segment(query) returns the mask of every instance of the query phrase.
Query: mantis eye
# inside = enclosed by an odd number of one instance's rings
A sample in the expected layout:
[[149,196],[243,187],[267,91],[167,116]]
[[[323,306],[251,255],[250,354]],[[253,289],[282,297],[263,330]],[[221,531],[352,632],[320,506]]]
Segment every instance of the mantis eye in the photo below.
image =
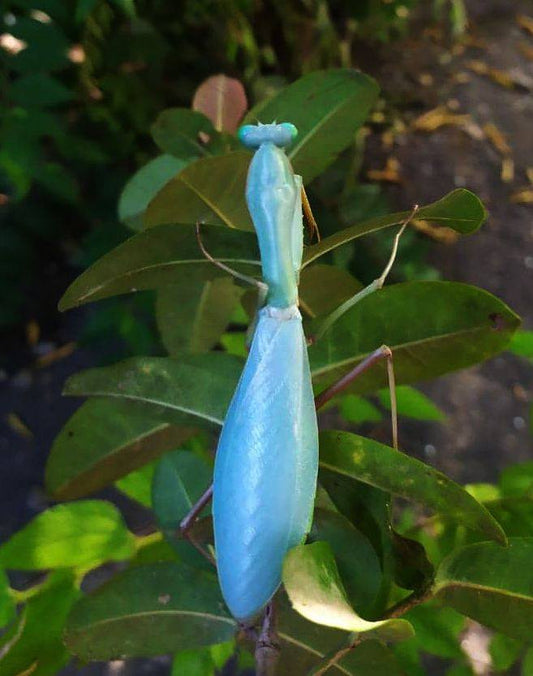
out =
[[244,146],[253,149],[257,149],[263,144],[270,143],[279,147],[285,147],[291,144],[298,134],[296,127],[291,123],[286,122],[279,124],[269,124],[247,125],[242,126],[238,132],[238,138]]
[[285,122],[279,125],[279,126],[285,130],[288,134],[290,138],[290,142],[293,142],[296,138],[298,134],[298,131],[295,125],[291,123]]

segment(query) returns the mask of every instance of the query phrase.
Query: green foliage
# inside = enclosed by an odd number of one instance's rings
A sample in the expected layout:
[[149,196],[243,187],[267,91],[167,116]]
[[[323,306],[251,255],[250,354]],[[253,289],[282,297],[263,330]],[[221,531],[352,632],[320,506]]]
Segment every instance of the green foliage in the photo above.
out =
[[375,622],[368,622],[357,615],[349,603],[342,583],[332,550],[326,542],[318,541],[312,544],[294,547],[287,555],[283,568],[283,582],[293,608],[303,616],[316,623],[349,631],[355,634],[353,641],[361,634],[367,634],[373,638],[382,638],[390,640],[410,638],[412,634],[409,624],[403,620],[387,620]]
[[133,536],[127,529],[118,510],[108,502],[94,500],[57,505],[41,513],[0,547],[0,565],[7,569],[30,570],[38,570],[55,568],[95,566],[107,560],[120,560],[130,558],[135,550]]
[[[11,588],[5,576],[0,577],[0,619],[7,625],[0,652],[1,674],[56,674],[71,656],[86,660],[173,654],[172,674],[215,674],[235,652],[246,662],[249,646],[223,604],[212,562],[216,555],[208,506],[185,538],[179,524],[211,482],[211,447],[243,368],[245,333],[256,299],[201,254],[196,237],[196,221],[202,221],[200,237],[212,256],[243,273],[260,279],[259,257],[244,199],[244,184],[250,154],[238,149],[233,133],[244,101],[231,113],[220,91],[237,92],[235,81],[224,80],[222,90],[205,85],[193,111],[178,107],[138,112],[140,130],[154,120],[151,133],[164,154],[146,163],[123,188],[118,217],[134,231],[91,265],[67,290],[59,305],[63,309],[148,288],[156,293],[155,315],[165,355],[138,356],[71,376],[64,389],[67,395],[88,397],[57,437],[46,466],[46,487],[56,500],[76,500],[111,485],[152,511],[153,532],[135,538],[112,505],[99,499],[70,502],[49,508],[0,546],[0,566],[7,569],[52,571],[42,584],[22,591]],[[495,669],[505,670],[525,654],[532,621],[533,494],[530,462],[504,471],[499,486],[474,484],[465,488],[412,456],[354,432],[326,429],[320,436],[320,487],[309,540],[290,551],[284,563],[284,589],[278,593],[280,674],[423,675],[422,658],[427,653],[446,659],[453,673],[471,673],[459,639],[469,616],[498,632],[490,643]],[[319,393],[385,342],[394,352],[400,414],[429,422],[444,420],[444,414],[412,384],[482,362],[509,347],[520,354],[527,353],[527,334],[513,338],[520,320],[503,302],[483,290],[462,283],[414,280],[385,286],[340,315],[309,350],[314,386]],[[358,273],[348,268],[354,240],[401,223],[409,212],[387,215],[357,200],[372,202],[371,192],[335,179],[359,153],[355,137],[376,98],[377,85],[361,73],[339,69],[312,72],[257,104],[246,117],[294,121],[300,129],[300,140],[291,150],[292,161],[308,181],[311,199],[328,223],[322,241],[305,247],[300,293],[307,335],[312,337],[332,311],[361,289]],[[353,424],[378,422],[390,406],[384,365],[356,380],[349,394],[331,402]],[[456,190],[415,215],[464,235],[474,233],[486,217],[479,199],[467,190]],[[77,26],[104,11],[135,22],[145,6],[85,1],[77,4]],[[90,594],[79,590],[84,577],[105,562],[126,560],[127,566]],[[129,88],[118,78],[98,85],[116,97],[112,127],[125,112]],[[249,69],[258,65],[248,22],[252,9],[238,9]],[[357,10],[342,6],[364,26],[396,7],[394,2]],[[220,19],[218,3],[185,3],[184,24],[205,13]],[[97,58],[86,66],[85,78],[97,78]],[[59,56],[51,51],[47,67],[60,68]],[[323,421],[331,427],[334,414],[330,410]],[[532,660],[528,652],[523,665],[526,674]],[[296,22],[298,12],[292,8],[287,19]]]

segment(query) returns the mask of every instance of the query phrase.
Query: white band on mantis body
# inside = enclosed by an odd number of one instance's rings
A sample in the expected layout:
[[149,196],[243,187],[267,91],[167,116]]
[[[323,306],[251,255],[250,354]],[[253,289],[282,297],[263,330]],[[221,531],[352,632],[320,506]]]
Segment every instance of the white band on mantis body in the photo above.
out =
[[284,308],[280,308],[269,305],[267,305],[260,310],[260,314],[281,321],[285,321],[302,318],[297,305],[292,305],[288,307]]

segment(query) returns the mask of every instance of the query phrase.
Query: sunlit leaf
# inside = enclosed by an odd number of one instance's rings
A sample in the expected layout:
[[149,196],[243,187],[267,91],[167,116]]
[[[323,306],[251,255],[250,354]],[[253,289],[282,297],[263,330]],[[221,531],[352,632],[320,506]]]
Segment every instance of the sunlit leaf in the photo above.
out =
[[149,509],[152,505],[151,498],[151,486],[155,467],[155,463],[151,462],[119,479],[115,483],[116,487],[130,498],[138,502]]
[[409,638],[412,634],[409,624],[402,620],[389,620],[369,622],[357,615],[349,603],[340,577],[333,553],[328,543],[318,541],[311,544],[296,546],[288,552],[283,564],[283,582],[293,608],[307,619],[316,623],[345,630],[359,634],[368,633],[371,638],[384,638],[388,640]]
[[72,604],[80,593],[75,584],[74,574],[68,571],[56,571],[47,580],[44,587],[37,595],[30,599],[23,610],[16,625],[7,636],[0,655],[0,673],[4,676],[17,676],[35,674],[39,676],[55,676],[70,659],[62,640],[63,627]]
[[342,416],[346,421],[358,424],[366,422],[379,422],[383,417],[380,411],[369,401],[356,395],[349,394],[343,397],[341,401],[340,410]]
[[517,331],[510,342],[508,349],[516,355],[528,358],[533,359],[533,331]]
[[107,560],[122,560],[132,555],[135,548],[133,535],[128,531],[119,512],[110,502],[92,500],[56,505],[41,513],[0,547],[0,565],[9,569],[30,570],[95,565]]
[[0,570],[0,628],[2,628],[13,619],[15,612],[15,605],[14,600],[10,592],[9,580],[6,574],[3,570]]
[[[398,414],[404,416],[419,420],[430,421],[437,421],[441,422],[446,419],[445,414],[422,392],[414,388],[407,386],[398,386],[395,391]],[[391,403],[390,398],[390,391],[388,389],[377,392],[380,401],[384,407],[390,410]]]
[[322,541],[327,542],[332,549],[345,592],[348,600],[358,614],[366,618],[372,614],[382,583],[382,573],[380,561],[370,541],[342,514],[324,509],[315,509],[312,529],[309,535],[309,542]]
[[528,641],[531,637],[531,627],[533,623],[533,570],[531,564],[533,557],[533,538],[510,538],[508,547],[502,547],[493,543],[483,542],[467,546],[454,552],[443,561],[437,572],[435,590],[441,599],[461,613],[511,637]]
[[478,531],[499,542],[505,543],[506,539],[503,530],[489,512],[460,486],[438,471],[411,457],[373,440],[347,432],[333,431],[325,431],[320,436],[320,466],[326,470],[346,475],[406,499],[420,503],[435,511],[457,520],[465,526]]

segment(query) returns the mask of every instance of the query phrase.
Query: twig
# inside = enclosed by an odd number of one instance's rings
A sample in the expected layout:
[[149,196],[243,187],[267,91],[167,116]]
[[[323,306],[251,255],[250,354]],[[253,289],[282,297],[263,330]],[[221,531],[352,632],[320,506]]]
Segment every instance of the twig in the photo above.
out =
[[266,609],[261,630],[256,643],[255,653],[256,671],[256,676],[275,676],[277,663],[280,655],[280,646],[279,639],[276,628],[276,620],[275,603],[272,599]]

